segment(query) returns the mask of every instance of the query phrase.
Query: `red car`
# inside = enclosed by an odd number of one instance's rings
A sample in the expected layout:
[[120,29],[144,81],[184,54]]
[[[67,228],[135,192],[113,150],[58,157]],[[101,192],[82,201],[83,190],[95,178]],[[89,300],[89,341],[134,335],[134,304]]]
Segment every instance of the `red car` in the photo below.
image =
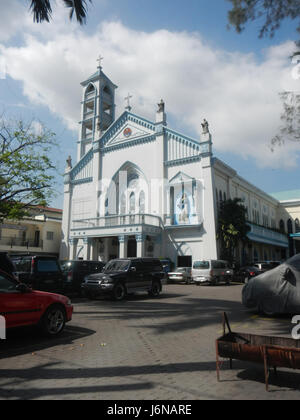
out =
[[34,291],[24,284],[20,283],[11,276],[0,270],[0,315],[4,317],[6,322],[6,328],[10,328],[33,325],[40,326],[44,333],[49,336],[55,336],[63,331],[66,323],[72,319],[73,307],[70,301],[67,297],[60,295],[38,291]]

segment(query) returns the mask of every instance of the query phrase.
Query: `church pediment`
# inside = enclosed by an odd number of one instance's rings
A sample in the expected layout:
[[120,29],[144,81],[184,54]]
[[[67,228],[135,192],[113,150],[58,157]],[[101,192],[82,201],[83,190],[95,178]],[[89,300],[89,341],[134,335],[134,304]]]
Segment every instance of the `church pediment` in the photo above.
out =
[[116,120],[101,139],[101,146],[106,149],[107,148],[116,147],[128,144],[132,142],[147,140],[151,136],[155,135],[155,125],[149,121],[148,121],[126,111],[120,118]]
[[184,183],[187,183],[193,181],[194,178],[193,178],[186,174],[182,172],[180,172],[168,182],[170,183],[168,184],[172,185]]

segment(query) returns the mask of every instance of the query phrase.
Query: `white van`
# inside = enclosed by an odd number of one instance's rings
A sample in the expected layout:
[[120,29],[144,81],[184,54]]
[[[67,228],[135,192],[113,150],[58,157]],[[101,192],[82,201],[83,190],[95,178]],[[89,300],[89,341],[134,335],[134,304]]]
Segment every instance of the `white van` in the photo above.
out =
[[219,260],[197,260],[199,261],[194,261],[192,271],[192,278],[196,285],[200,286],[199,285],[203,283],[209,283],[215,285],[221,282],[224,282],[229,285],[232,280],[233,276],[233,270],[229,267],[229,263],[227,261]]

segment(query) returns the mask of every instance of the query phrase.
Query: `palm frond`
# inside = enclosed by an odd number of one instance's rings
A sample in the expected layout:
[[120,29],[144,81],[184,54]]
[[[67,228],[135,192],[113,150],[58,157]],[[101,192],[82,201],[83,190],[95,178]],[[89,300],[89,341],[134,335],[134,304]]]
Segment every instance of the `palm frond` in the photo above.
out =
[[[87,4],[87,0],[64,0],[65,6],[71,9],[70,12],[70,19],[72,19],[74,14],[75,13],[77,21],[82,25],[86,22]],[[93,0],[88,0],[91,4]]]
[[33,0],[31,1],[30,10],[31,10],[33,14],[33,18],[34,22],[38,22],[39,23],[43,21],[45,21],[49,22],[51,15],[52,11],[50,1],[48,0]]

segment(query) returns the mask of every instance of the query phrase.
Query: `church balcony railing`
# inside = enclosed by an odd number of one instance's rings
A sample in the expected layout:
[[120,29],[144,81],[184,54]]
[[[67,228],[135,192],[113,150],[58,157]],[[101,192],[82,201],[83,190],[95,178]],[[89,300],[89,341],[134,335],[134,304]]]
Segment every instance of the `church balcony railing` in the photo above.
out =
[[277,232],[269,228],[264,227],[262,226],[247,222],[247,223],[250,228],[250,230],[247,235],[250,240],[254,242],[257,242],[287,248],[288,246],[288,240],[287,235]]
[[158,216],[147,214],[128,214],[124,215],[118,215],[108,216],[96,218],[73,220],[72,225],[72,229],[103,228],[113,228],[117,227],[145,225],[163,228],[163,223],[160,217]]

